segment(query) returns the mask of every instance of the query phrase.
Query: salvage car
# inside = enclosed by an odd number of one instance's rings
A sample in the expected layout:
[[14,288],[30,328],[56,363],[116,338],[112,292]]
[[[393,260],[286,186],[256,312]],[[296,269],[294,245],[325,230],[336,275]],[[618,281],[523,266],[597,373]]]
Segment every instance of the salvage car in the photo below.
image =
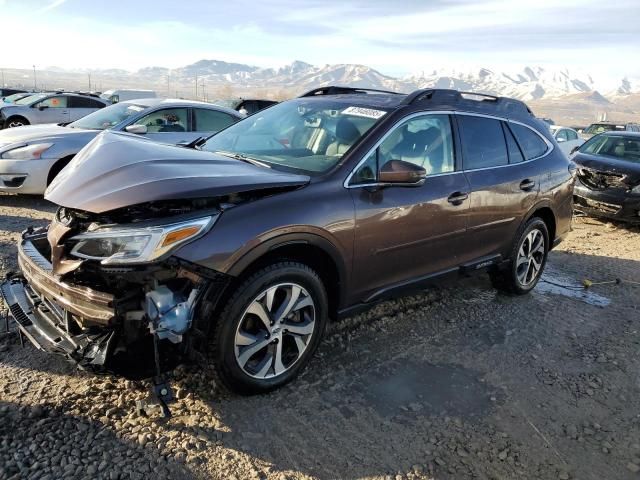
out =
[[79,119],[108,105],[107,101],[88,95],[61,92],[38,93],[18,100],[11,104],[0,104],[0,128],[11,128],[37,124],[60,123],[68,123]]
[[585,141],[596,135],[605,132],[640,132],[640,125],[635,123],[618,123],[605,121],[592,124],[581,132],[580,135]]
[[0,191],[24,194],[42,194],[46,188],[75,155],[101,132],[107,130],[129,132],[160,142],[174,144],[187,144],[201,137],[207,137],[243,118],[237,111],[202,102],[151,98],[124,102],[104,108],[70,124],[28,126],[17,129],[13,128],[0,131]]
[[[560,150],[548,129],[520,100],[429,88],[406,94],[327,86],[259,112],[214,135],[198,150],[158,144],[117,132],[104,132],[83,149],[50,185],[45,198],[60,206],[49,227],[26,230],[18,246],[20,271],[2,283],[1,292],[22,333],[41,349],[66,356],[89,370],[120,373],[148,363],[158,373],[184,357],[211,363],[222,385],[242,394],[265,392],[289,382],[304,368],[319,345],[328,320],[346,316],[388,297],[423,287],[447,276],[487,271],[496,289],[513,294],[526,294],[536,287],[549,253],[570,231],[573,191],[573,165]],[[167,397],[164,385],[158,395]]]
[[575,192],[575,208],[593,216],[635,223],[640,222],[640,133],[624,132],[613,132],[597,135],[583,145],[572,159],[578,165]]

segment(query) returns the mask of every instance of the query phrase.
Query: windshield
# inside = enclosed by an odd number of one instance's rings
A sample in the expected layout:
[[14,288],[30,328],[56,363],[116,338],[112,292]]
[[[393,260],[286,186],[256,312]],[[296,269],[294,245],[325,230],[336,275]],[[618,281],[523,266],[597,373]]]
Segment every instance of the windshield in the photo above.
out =
[[96,130],[102,130],[109,129],[129,118],[143,111],[148,107],[141,105],[120,103],[106,107],[88,115],[68,125],[73,128],[78,128]]
[[625,125],[603,124],[593,124],[585,130],[585,133],[590,134],[596,134],[609,131],[625,131]]
[[210,138],[203,146],[204,150],[245,156],[273,166],[282,166],[303,171],[311,174],[324,172],[336,165],[344,154],[387,112],[383,110],[352,106],[341,102],[313,99],[296,99],[275,106],[257,113],[233,125]]
[[39,94],[31,95],[16,101],[14,104],[17,105],[29,105],[36,101],[43,99],[49,96],[49,94],[46,94],[43,93]]
[[632,137],[617,135],[609,135],[605,134],[594,137],[583,145],[578,151],[582,153],[612,157],[619,159],[631,161],[636,163],[640,163],[640,137]]
[[30,96],[30,94],[21,93],[17,93],[4,97],[3,101],[6,103],[12,103],[22,98],[25,98],[26,96]]

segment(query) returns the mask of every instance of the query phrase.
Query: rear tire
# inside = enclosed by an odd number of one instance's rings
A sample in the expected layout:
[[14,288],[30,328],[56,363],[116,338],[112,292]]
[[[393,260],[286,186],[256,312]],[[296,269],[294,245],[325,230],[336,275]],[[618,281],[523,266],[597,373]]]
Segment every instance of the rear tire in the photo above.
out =
[[6,120],[5,124],[7,128],[13,128],[17,127],[30,125],[29,121],[23,117],[16,116],[14,117],[10,117],[10,118]]
[[214,369],[221,383],[231,391],[247,395],[268,392],[293,380],[308,363],[318,346],[325,330],[328,316],[328,299],[325,287],[317,273],[305,264],[283,261],[268,266],[258,271],[245,280],[227,300],[215,325],[211,341],[211,351]]
[[537,284],[544,270],[546,264],[549,248],[549,234],[545,221],[535,216],[527,222],[520,231],[510,253],[508,269],[496,270],[489,273],[493,286],[500,291],[511,294],[522,295],[529,293]]

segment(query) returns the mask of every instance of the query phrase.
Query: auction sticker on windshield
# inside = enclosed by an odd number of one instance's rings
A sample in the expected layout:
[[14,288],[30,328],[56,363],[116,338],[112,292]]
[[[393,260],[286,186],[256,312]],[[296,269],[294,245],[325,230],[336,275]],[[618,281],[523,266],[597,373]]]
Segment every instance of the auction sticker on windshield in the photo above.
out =
[[360,107],[352,106],[343,110],[342,114],[363,117],[367,118],[378,119],[384,116],[388,112],[384,111],[366,108]]

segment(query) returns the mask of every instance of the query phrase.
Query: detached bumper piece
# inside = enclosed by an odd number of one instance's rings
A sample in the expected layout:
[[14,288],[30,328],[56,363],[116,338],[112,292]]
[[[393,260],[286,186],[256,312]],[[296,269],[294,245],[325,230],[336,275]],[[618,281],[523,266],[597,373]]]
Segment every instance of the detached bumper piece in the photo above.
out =
[[4,282],[0,287],[0,292],[12,316],[21,332],[39,349],[51,353],[62,355],[77,363],[81,368],[101,373],[108,357],[108,353],[114,342],[115,334],[114,330],[96,333],[84,332],[74,335],[68,332],[68,313],[39,295],[28,285],[23,277],[15,276]]
[[[42,241],[42,235],[25,236],[19,247],[18,261],[23,275],[16,275],[9,277],[0,286],[0,293],[19,329],[38,349],[51,353],[62,355],[76,363],[82,368],[102,374],[110,352],[115,345],[116,331],[108,326],[115,313],[112,307],[113,296],[82,287],[69,285],[51,275],[51,264],[36,248],[37,242]],[[74,318],[81,319],[86,328],[80,328]]]

